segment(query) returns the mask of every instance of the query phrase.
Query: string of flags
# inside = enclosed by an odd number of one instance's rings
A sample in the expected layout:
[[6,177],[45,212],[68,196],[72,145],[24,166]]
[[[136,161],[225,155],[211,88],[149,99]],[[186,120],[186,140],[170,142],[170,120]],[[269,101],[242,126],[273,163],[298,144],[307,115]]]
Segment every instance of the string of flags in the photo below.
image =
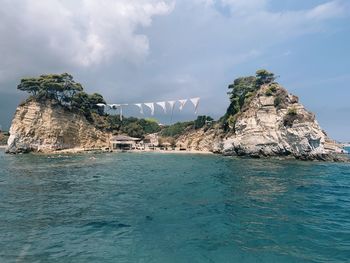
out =
[[165,115],[168,111],[169,108],[171,113],[171,119],[172,117],[175,106],[178,101],[179,105],[179,110],[182,111],[187,102],[190,101],[193,105],[195,114],[197,114],[200,100],[199,96],[194,98],[186,99],[175,100],[156,102],[139,103],[129,104],[101,104],[103,103],[96,104],[97,106],[103,108],[105,112],[106,111],[113,110],[119,110],[120,118],[121,121],[122,119],[123,111],[123,107],[129,106],[131,105],[136,106],[139,108],[140,114],[144,115],[144,106],[150,110],[152,116],[154,115],[155,111],[155,105],[157,105],[162,108],[162,109]]

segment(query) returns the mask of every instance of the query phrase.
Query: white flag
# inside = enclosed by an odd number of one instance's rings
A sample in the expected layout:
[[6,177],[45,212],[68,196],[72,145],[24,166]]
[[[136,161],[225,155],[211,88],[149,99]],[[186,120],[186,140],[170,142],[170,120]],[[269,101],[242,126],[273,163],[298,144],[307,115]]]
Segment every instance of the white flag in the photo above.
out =
[[101,103],[97,103],[99,104],[96,104],[96,106],[101,107],[106,107],[106,105]]
[[138,104],[133,104],[138,107],[139,107],[141,115],[142,114],[143,115],[144,114],[142,104],[140,103],[136,103]]
[[160,106],[160,108],[161,106],[163,110],[166,115],[166,102],[157,102],[156,104]]
[[198,107],[200,99],[199,97],[195,97],[197,98],[192,98],[190,99],[194,106],[195,110],[195,114],[197,114]]
[[176,101],[167,101],[168,105],[169,104],[171,111],[173,111]]
[[144,103],[146,107],[147,106],[151,111],[151,114],[153,117],[154,113],[154,103]]
[[187,99],[182,99],[184,100],[179,100],[180,104],[179,110],[181,111],[185,105],[187,101]]

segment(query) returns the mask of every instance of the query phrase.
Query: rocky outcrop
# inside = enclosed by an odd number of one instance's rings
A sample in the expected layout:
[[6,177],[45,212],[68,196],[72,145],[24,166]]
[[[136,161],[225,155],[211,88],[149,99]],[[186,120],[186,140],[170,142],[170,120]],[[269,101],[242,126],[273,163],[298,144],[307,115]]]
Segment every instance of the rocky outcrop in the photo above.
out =
[[276,84],[272,93],[270,85],[264,85],[249,99],[235,118],[235,122],[228,133],[217,128],[213,128],[206,131],[202,130],[186,134],[182,136],[178,139],[178,143],[186,144],[189,148],[197,150],[208,150],[226,155],[232,155],[258,157],[265,156],[292,156],[299,159],[308,160],[340,160],[339,154],[344,151],[341,146],[329,139],[326,134],[320,127],[313,113],[306,110],[303,105],[298,102],[298,98],[290,94],[282,87]]
[[95,128],[92,124],[88,122],[84,115],[77,112],[73,112],[49,100],[42,102],[31,100],[19,106],[16,111],[10,130],[10,136],[8,140],[7,153],[35,152],[51,152],[61,150],[77,148],[84,149],[91,149],[108,147],[109,139],[110,135]]

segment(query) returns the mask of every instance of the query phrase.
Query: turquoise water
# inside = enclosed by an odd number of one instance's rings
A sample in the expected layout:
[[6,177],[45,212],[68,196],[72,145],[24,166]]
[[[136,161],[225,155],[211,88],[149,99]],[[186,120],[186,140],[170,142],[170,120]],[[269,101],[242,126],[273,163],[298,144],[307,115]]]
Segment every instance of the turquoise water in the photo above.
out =
[[155,154],[114,154],[84,155],[55,157],[26,155],[9,156],[0,151],[0,262],[200,262],[350,262],[350,164],[318,163],[290,161],[240,159],[216,156]]

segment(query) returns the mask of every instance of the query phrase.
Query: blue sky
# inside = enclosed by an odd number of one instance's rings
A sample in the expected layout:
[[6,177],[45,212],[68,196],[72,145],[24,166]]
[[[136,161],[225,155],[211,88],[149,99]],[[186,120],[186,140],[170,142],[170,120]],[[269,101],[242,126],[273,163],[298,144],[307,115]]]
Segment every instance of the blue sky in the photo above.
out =
[[[279,81],[292,93],[300,97],[302,103],[311,111],[315,112],[320,124],[332,138],[350,142],[350,126],[347,120],[350,113],[350,50],[350,3],[346,0],[191,0],[79,0],[75,1],[61,0],[0,0],[0,50],[2,57],[0,64],[0,125],[7,130],[16,107],[26,95],[15,90],[21,77],[38,75],[44,73],[69,72],[90,92],[99,92],[111,103],[137,103],[185,98],[198,96],[202,98],[199,113],[210,115],[217,118],[223,115],[228,105],[227,87],[236,77],[254,74],[257,69],[265,68],[280,75]],[[192,108],[188,104],[183,112],[175,112],[175,120],[186,120],[195,118]],[[156,117],[166,123],[171,119],[158,109]],[[137,109],[129,108],[124,111],[129,115],[137,115]]]

